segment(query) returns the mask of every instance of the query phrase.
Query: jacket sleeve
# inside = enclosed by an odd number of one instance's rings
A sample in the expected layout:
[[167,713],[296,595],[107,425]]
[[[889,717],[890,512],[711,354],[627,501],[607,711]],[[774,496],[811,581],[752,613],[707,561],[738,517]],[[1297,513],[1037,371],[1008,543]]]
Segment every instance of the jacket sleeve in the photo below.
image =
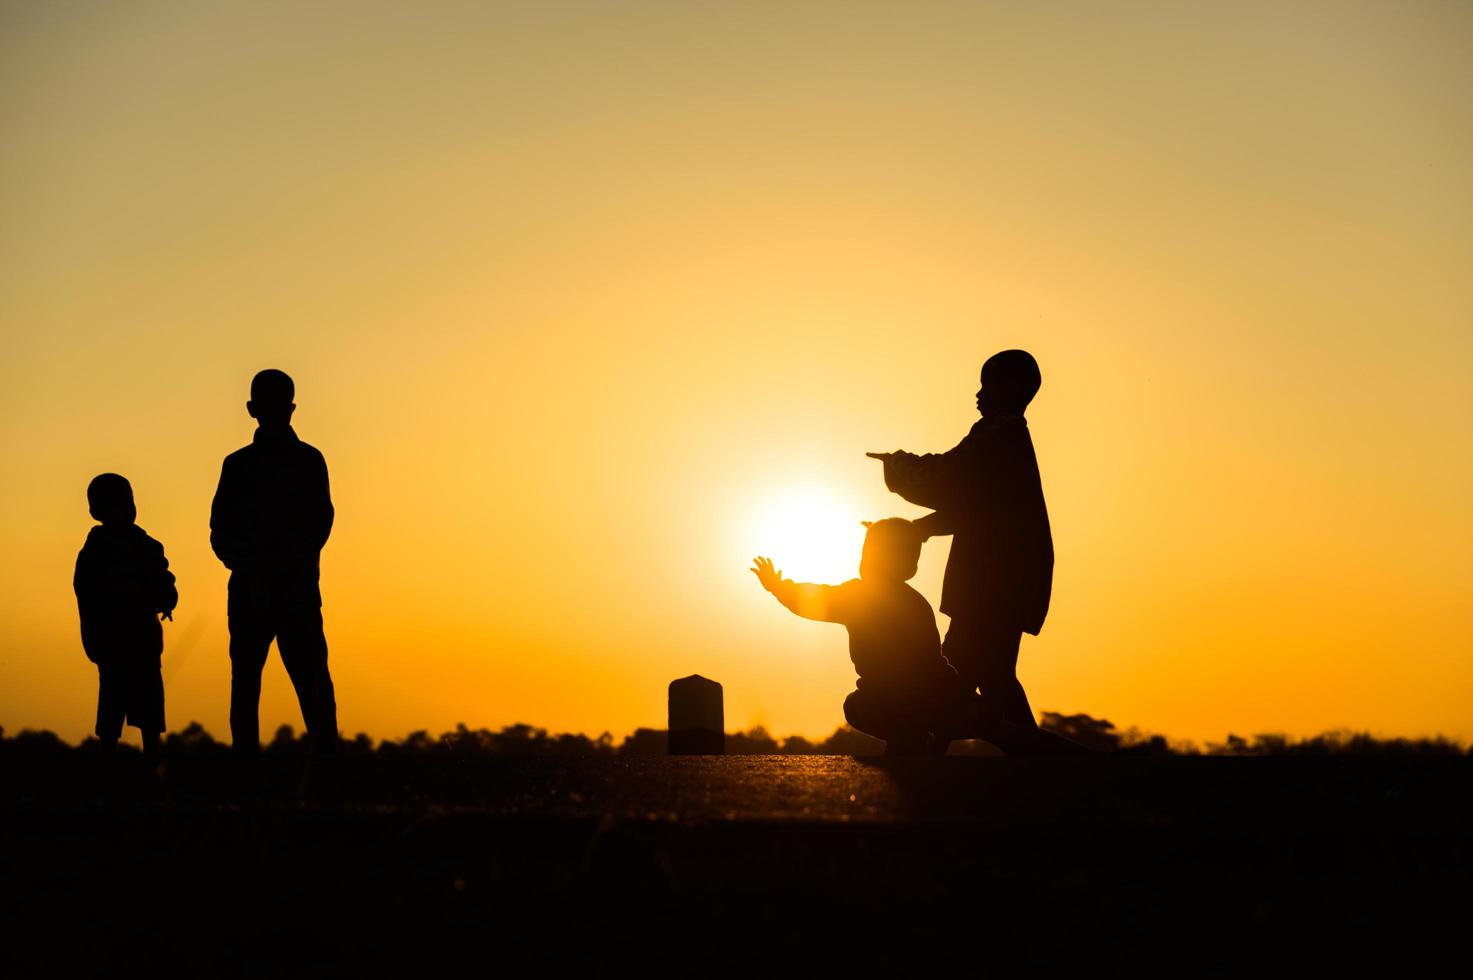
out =
[[313,536],[312,542],[316,550],[320,552],[329,538],[335,517],[335,512],[331,499],[328,469],[324,458],[320,453],[316,453],[316,468],[313,491],[314,509],[312,526]]
[[155,542],[158,564],[155,602],[157,612],[171,612],[178,606],[179,596],[176,585],[176,577],[169,569],[169,564],[161,544]]
[[802,617],[817,621],[843,623],[849,618],[848,597],[844,586],[794,582],[783,578],[772,591],[773,596],[791,611]]
[[975,440],[970,432],[958,445],[944,453],[889,458],[884,461],[884,476],[887,488],[913,504],[940,510],[955,505],[959,494],[965,494],[969,473],[974,467]]
[[923,539],[938,536],[947,536],[955,533],[956,525],[954,515],[940,511],[934,511],[912,522],[921,535]]
[[77,599],[81,638],[84,651],[89,660],[96,663],[101,649],[94,640],[95,620],[95,579],[90,558],[85,548],[78,555],[73,579],[74,591]]
[[249,546],[245,537],[241,512],[241,490],[239,486],[239,478],[228,457],[222,467],[220,479],[212,502],[210,521],[210,541],[212,549],[221,562],[229,569],[234,570],[244,564],[248,555]]

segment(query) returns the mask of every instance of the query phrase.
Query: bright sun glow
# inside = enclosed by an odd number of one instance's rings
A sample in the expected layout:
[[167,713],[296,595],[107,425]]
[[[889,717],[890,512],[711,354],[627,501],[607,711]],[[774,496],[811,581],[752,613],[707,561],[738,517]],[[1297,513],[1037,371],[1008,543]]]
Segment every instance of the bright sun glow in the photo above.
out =
[[775,496],[757,513],[750,540],[753,554],[770,557],[787,578],[802,581],[837,583],[856,577],[864,534],[857,509],[819,489],[805,489]]

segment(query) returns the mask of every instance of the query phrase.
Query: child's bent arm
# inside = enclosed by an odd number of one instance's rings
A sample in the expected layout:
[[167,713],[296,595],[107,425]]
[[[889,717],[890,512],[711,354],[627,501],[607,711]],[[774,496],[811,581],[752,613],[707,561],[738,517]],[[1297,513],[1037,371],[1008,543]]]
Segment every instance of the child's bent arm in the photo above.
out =
[[169,569],[169,564],[161,544],[154,542],[156,566],[155,598],[156,610],[172,621],[172,611],[177,607],[179,599],[175,576]]
[[912,522],[924,540],[932,537],[952,535],[955,531],[955,522],[950,515],[939,511],[934,511]]
[[232,469],[228,461],[223,468],[215,496],[212,501],[210,519],[210,544],[218,559],[228,568],[233,570],[244,562],[244,537],[239,528],[240,522],[237,515],[240,508]]

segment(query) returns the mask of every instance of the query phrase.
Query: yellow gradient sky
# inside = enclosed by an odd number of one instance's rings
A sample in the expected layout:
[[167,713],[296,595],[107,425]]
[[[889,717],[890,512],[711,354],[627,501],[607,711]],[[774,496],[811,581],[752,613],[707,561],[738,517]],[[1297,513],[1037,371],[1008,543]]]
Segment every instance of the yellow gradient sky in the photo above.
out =
[[[74,740],[90,730],[97,681],[79,645],[69,575],[88,526],[84,485],[108,469],[133,479],[142,526],[165,543],[184,597],[165,652],[169,721],[226,733],[225,573],[208,550],[207,511],[223,455],[249,440],[246,385],[258,367],[281,366],[298,380],[298,432],[328,456],[339,520],[324,557],[325,607],[344,730],[381,736],[519,721],[592,733],[663,724],[665,682],[696,671],[725,683],[729,726],[826,735],[853,680],[842,629],[797,620],[759,590],[746,568],[759,551],[791,570],[840,577],[857,564],[860,518],[920,512],[887,494],[867,450],[949,448],[971,425],[977,366],[993,350],[1022,345],[1041,361],[1046,383],[1030,414],[1059,552],[1054,607],[1042,637],[1026,640],[1020,672],[1036,710],[1081,711],[1187,738],[1353,726],[1385,734],[1473,734],[1473,8],[1455,3],[867,4],[525,3],[0,4],[0,543],[0,726],[49,727]],[[276,657],[268,665],[262,727],[301,722]],[[916,585],[937,601],[947,543],[929,545]]]

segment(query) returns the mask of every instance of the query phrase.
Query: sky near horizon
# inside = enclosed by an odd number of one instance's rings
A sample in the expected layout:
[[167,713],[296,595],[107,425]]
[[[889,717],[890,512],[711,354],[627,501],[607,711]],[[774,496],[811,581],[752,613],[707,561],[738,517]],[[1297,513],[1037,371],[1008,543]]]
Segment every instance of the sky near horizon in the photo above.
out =
[[[75,741],[91,730],[97,678],[80,650],[70,572],[88,528],[84,486],[104,470],[133,480],[141,525],[166,546],[183,597],[164,654],[168,723],[227,733],[226,574],[208,548],[208,509],[223,456],[250,440],[246,387],[256,369],[279,366],[297,379],[297,432],[327,455],[338,520],[323,557],[324,609],[343,730],[381,736],[518,722],[591,733],[663,726],[666,682],[696,671],[725,684],[727,727],[827,735],[854,680],[841,627],[798,620],[758,588],[747,566],[761,552],[792,574],[841,580],[857,569],[861,519],[923,512],[887,494],[869,450],[950,448],[973,422],[978,366],[994,350],[1022,346],[1038,356],[1045,383],[1029,414],[1058,551],[1053,606],[1041,636],[1025,638],[1019,671],[1035,710],[1081,712],[1199,742],[1265,731],[1473,735],[1473,7],[1450,3],[1014,4],[0,3],[0,10],[0,430],[6,467],[0,486],[0,727],[48,727]],[[276,655],[266,671],[261,728],[302,723]],[[929,543],[915,585],[936,603],[948,542]]]

